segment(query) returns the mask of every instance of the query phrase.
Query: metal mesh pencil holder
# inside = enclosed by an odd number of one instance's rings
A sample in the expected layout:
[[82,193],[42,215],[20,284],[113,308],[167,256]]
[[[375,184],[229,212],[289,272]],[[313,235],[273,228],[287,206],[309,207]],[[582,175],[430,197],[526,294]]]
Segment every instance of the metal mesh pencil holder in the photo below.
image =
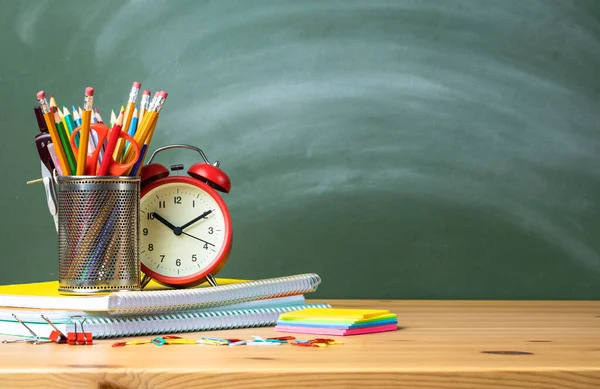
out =
[[57,176],[58,198],[59,275],[59,292],[69,294],[85,294],[140,289],[139,234],[139,215],[140,181],[139,177]]

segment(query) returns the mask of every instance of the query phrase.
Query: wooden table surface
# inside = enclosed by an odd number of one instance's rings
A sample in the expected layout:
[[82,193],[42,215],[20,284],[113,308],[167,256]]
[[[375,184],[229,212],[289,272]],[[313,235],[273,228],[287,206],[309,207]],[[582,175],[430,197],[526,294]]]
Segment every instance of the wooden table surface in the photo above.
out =
[[[117,348],[110,347],[116,340],[97,340],[93,346],[0,344],[0,387],[119,388],[279,388],[312,387],[317,384],[330,388],[362,388],[366,387],[491,389],[552,388],[600,389],[600,302],[436,301],[419,301],[327,300],[335,307],[386,308],[398,314],[400,330],[394,332],[336,338],[344,341],[343,345],[320,348],[304,348],[285,345],[276,347],[217,347],[202,345],[175,345],[158,347],[150,344]],[[184,334],[189,338],[208,336],[250,338],[254,335],[268,337],[276,335],[272,327]],[[310,335],[297,335],[304,340]]]

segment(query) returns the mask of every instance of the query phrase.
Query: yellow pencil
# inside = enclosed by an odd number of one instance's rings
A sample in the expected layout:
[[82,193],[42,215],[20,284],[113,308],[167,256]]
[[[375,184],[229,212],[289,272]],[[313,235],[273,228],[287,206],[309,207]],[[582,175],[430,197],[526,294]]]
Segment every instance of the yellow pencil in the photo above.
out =
[[62,170],[63,175],[71,175],[71,173],[66,156],[64,149],[62,148],[61,141],[59,134],[55,125],[54,114],[46,100],[46,96],[44,91],[37,92],[37,98],[41,109],[49,132],[51,137],[61,170]]
[[141,122],[146,111],[148,110],[150,102],[150,96],[151,92],[148,90],[144,90],[142,96],[140,103],[140,107],[139,112],[138,121]]
[[[166,100],[168,94],[162,90],[154,103],[150,106],[136,132],[134,138],[138,145],[142,146],[146,140],[155,123],[160,112]],[[134,157],[134,147],[129,147],[121,163],[128,163],[132,161]]]
[[[138,82],[134,82],[131,89],[126,107],[124,110],[123,127],[122,127],[126,133],[129,128],[135,107],[136,102],[137,98],[141,85],[142,84]],[[126,142],[123,138],[119,138],[117,145],[113,154],[114,161],[120,162],[122,157]]]
[[85,175],[85,168],[88,149],[88,145],[90,133],[90,126],[93,103],[94,89],[88,86],[85,90],[84,104],[81,115],[82,119],[81,125],[79,146],[76,165],[77,165],[77,175]]

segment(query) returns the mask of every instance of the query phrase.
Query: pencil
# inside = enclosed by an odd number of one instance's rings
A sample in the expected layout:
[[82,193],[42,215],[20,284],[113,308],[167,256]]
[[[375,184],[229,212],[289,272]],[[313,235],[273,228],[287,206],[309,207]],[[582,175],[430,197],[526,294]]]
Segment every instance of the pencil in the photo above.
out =
[[58,132],[56,128],[53,114],[47,101],[46,96],[44,91],[37,92],[37,98],[39,103],[42,110],[43,115],[54,146],[54,151],[56,154],[60,169],[65,175],[71,175],[65,153],[61,145],[61,140]]
[[47,146],[48,151],[51,158],[55,167],[57,174],[60,176],[64,175],[58,157],[56,149],[53,143],[49,143]]
[[[123,123],[124,116],[124,112],[121,111],[117,120],[112,128],[109,133],[106,147],[105,151],[106,155],[112,155],[115,148],[120,135]],[[98,176],[105,176],[108,174],[110,167],[112,163],[112,159],[108,157],[104,158],[98,170]]]
[[84,175],[88,148],[88,144],[90,132],[90,123],[93,104],[94,89],[88,86],[85,90],[84,106],[81,114],[82,120],[80,134],[80,146],[78,150],[77,163],[77,175]]
[[[133,84],[129,96],[128,101],[124,110],[123,127],[127,132],[129,128],[131,121],[135,108],[137,97],[142,83],[137,82],[133,82]],[[120,162],[123,155],[125,144],[125,139],[119,138],[113,157],[115,161]]]
[[[143,145],[148,135],[149,131],[151,131],[152,127],[166,100],[168,94],[164,91],[160,91],[158,97],[155,102],[150,106],[136,132],[134,139],[139,145]],[[127,150],[127,151],[122,161],[124,163],[128,163],[132,161],[134,157],[134,148],[132,147]]]
[[112,128],[117,119],[117,118],[115,114],[114,110],[111,110],[110,125],[111,129]]
[[[65,117],[64,117],[63,113],[59,107],[56,107],[55,109],[55,113],[57,113],[62,123],[65,130],[65,132],[67,136],[67,144],[70,148],[69,139],[70,135],[69,128],[66,121]],[[67,152],[67,156],[68,158],[68,154]],[[66,147],[65,150],[66,152]]]
[[97,107],[96,109],[96,120],[99,124],[100,123],[104,124],[104,120],[102,120],[102,116],[100,116],[100,110],[99,112]]
[[75,124],[73,118],[73,117],[69,111],[66,106],[63,106],[63,118],[66,124],[67,129],[70,137],[75,128]]
[[51,95],[50,97],[49,104],[51,109],[54,110],[54,108],[58,109],[58,106],[54,97],[54,95]]
[[151,93],[149,90],[144,90],[142,96],[140,103],[140,107],[138,119],[141,122],[145,113],[148,109],[150,103],[150,99]]
[[141,149],[140,148],[140,153],[136,162],[130,170],[129,173],[130,176],[138,176],[140,169],[143,165],[150,143],[158,121],[158,115],[152,125],[149,131],[145,141]]
[[68,165],[71,172],[76,171],[75,158],[71,146],[69,142],[69,136],[64,126],[63,121],[60,117],[57,109],[57,112],[54,112],[54,117],[55,125],[57,129],[61,142],[64,151],[66,156]]

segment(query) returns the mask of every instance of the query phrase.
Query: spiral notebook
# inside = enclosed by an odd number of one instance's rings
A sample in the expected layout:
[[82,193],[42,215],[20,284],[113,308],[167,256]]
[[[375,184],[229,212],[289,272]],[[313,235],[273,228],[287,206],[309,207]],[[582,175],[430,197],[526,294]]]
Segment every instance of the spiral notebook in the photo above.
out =
[[[315,291],[322,280],[316,273],[298,275],[251,281],[234,282],[214,287],[202,287],[187,289],[154,290],[134,291],[121,291],[99,296],[59,296],[55,288],[51,290],[52,294],[39,294],[40,285],[29,289],[26,285],[9,285],[0,287],[0,306],[7,307],[43,309],[61,309],[105,312],[111,315],[138,315],[155,314],[216,307],[267,299],[307,294]],[[45,285],[43,289],[47,290],[49,285]]]
[[[85,332],[92,332],[93,338],[106,338],[202,331],[271,326],[275,324],[280,314],[307,308],[330,308],[330,304],[324,303],[318,304],[307,304],[249,309],[211,310],[201,310],[140,316],[124,316],[117,317],[105,314],[89,315],[85,317],[84,328]],[[53,328],[42,319],[40,314],[30,310],[26,312],[16,310],[18,316],[39,338],[48,338]],[[30,337],[31,333],[24,326],[13,319],[8,319],[8,310],[0,313],[0,334],[11,336]],[[72,312],[55,313],[49,318],[56,327],[63,333],[73,332],[75,325],[71,319]],[[81,327],[77,324],[79,332]]]

